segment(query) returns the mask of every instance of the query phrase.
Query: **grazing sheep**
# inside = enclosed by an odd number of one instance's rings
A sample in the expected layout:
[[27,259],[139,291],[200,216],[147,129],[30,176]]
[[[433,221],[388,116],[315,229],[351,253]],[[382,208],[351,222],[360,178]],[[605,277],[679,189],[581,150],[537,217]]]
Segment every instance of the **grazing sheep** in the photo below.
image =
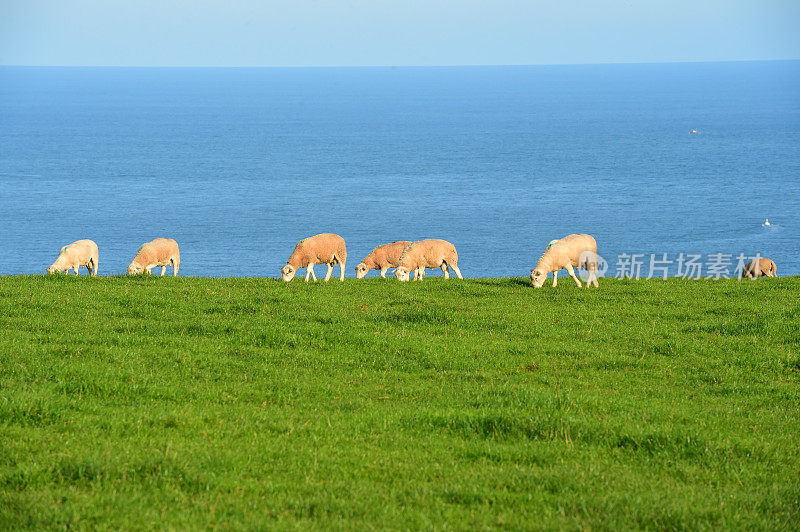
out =
[[340,267],[340,281],[344,281],[346,259],[347,255],[345,241],[341,236],[330,233],[323,233],[302,240],[298,242],[287,263],[281,270],[283,280],[288,282],[292,280],[299,268],[306,268],[305,282],[308,282],[310,276],[316,281],[317,279],[312,268],[317,264],[322,263],[327,264],[327,273],[324,280],[329,281],[333,270],[333,265],[338,263]]
[[585,234],[572,234],[560,239],[551,241],[537,263],[536,267],[531,270],[530,278],[534,287],[538,288],[542,286],[549,272],[553,272],[553,287],[557,286],[557,271],[564,267],[578,286],[583,286],[575,274],[574,267],[582,266],[590,273],[586,283],[587,289],[592,283],[595,287],[599,286],[597,279],[598,258],[596,241],[592,236]]
[[745,265],[741,273],[740,277],[757,278],[762,276],[777,277],[777,269],[775,263],[771,259],[763,257],[750,262]]
[[398,262],[398,265],[394,273],[400,281],[408,281],[412,270],[415,274],[414,281],[421,281],[426,268],[441,268],[444,274],[445,279],[449,279],[449,268],[453,269],[459,279],[463,279],[457,264],[458,256],[454,245],[448,241],[436,239],[428,239],[408,244],[404,249]]
[[396,241],[391,243],[379,246],[375,248],[355,267],[357,280],[363,278],[372,269],[380,270],[380,276],[385,279],[387,270],[391,267],[398,267],[400,257],[405,247],[412,242],[408,241]]
[[94,241],[87,239],[82,239],[67,245],[61,248],[59,255],[55,262],[47,269],[47,273],[62,272],[73,268],[76,276],[79,274],[79,267],[84,266],[89,270],[91,276],[96,276],[98,269],[99,250],[97,245]]
[[127,268],[128,274],[137,274],[145,272],[150,275],[153,267],[161,266],[161,276],[165,276],[166,266],[171,264],[173,268],[173,276],[177,276],[180,264],[180,254],[178,245],[175,240],[167,238],[156,238],[155,240],[142,244],[133,260]]

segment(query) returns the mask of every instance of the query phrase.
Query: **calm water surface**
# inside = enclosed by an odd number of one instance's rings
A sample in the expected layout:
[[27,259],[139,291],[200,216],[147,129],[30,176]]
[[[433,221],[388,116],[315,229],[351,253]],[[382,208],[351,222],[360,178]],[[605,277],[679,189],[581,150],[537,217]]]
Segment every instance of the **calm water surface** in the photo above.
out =
[[446,238],[458,247],[462,272],[469,277],[526,275],[549,240],[574,232],[594,233],[612,271],[620,253],[666,254],[692,253],[763,254],[776,260],[780,274],[800,274],[800,62],[757,62],[749,63],[511,67],[287,69],[0,68],[0,274],[42,273],[65,243],[88,237],[100,244],[100,274],[122,274],[141,243],[161,235],[175,238],[181,245],[183,274],[197,276],[276,276],[298,239],[321,232],[337,232],[346,238],[349,253],[347,273],[376,245],[399,239]]

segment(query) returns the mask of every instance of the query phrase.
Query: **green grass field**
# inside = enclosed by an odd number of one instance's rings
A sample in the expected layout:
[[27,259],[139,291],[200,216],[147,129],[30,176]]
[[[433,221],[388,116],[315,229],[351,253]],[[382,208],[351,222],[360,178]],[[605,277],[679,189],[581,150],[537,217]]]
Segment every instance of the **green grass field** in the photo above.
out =
[[743,281],[601,279],[600,290],[580,290],[564,278],[557,288],[532,289],[526,279],[426,280],[420,284],[377,279],[309,284],[268,279],[78,278],[60,276],[0,277],[0,528],[194,529],[199,528],[501,528],[686,529],[723,528],[798,529],[800,512],[800,277]]

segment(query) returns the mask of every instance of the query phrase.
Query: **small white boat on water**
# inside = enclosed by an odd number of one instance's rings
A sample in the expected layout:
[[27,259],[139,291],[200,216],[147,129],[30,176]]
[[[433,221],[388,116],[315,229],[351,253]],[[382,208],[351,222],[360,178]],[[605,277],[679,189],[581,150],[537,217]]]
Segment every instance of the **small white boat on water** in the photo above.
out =
[[762,227],[768,227],[772,225],[767,218],[763,224],[762,223]]

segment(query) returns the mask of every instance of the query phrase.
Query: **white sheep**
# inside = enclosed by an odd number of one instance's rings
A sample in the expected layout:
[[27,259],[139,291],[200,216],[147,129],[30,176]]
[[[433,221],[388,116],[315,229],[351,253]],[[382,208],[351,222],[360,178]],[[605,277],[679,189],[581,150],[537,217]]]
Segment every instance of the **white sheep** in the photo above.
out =
[[341,236],[330,233],[323,233],[299,241],[287,262],[281,269],[282,279],[287,282],[292,280],[299,268],[306,268],[305,282],[308,282],[310,276],[316,281],[316,277],[313,270],[314,265],[322,263],[327,264],[327,273],[325,277],[325,282],[330,279],[333,269],[333,265],[338,263],[340,267],[340,281],[344,281],[346,259],[347,255],[345,241]]
[[46,269],[48,273],[62,272],[73,268],[76,276],[78,275],[80,266],[85,266],[89,272],[91,276],[96,276],[98,269],[99,250],[97,245],[94,241],[87,239],[82,239],[62,247],[58,257],[54,263]]
[[770,258],[762,257],[757,260],[759,261],[754,260],[746,264],[739,276],[741,278],[757,278],[762,276],[773,277],[777,277],[777,268],[774,262]]
[[161,266],[161,276],[165,276],[166,266],[171,264],[173,268],[173,276],[177,276],[180,264],[180,254],[178,245],[175,240],[167,238],[157,238],[152,241],[142,244],[127,269],[128,273],[132,275],[145,272],[150,275],[153,267]]
[[545,251],[539,259],[535,268],[531,270],[530,276],[533,287],[541,288],[549,272],[553,272],[553,287],[557,286],[557,271],[564,267],[575,281],[578,286],[583,286],[575,274],[574,267],[583,266],[589,273],[589,277],[586,282],[587,289],[592,283],[596,288],[598,284],[597,280],[598,258],[596,240],[590,234],[572,234],[563,238],[551,241],[547,246]]
[[372,269],[380,270],[380,276],[385,279],[386,273],[389,268],[398,266],[400,257],[405,247],[411,243],[410,241],[396,241],[391,243],[379,246],[373,249],[355,268],[357,278],[361,279]]
[[458,258],[455,246],[448,241],[436,239],[427,239],[411,243],[406,246],[399,260],[398,265],[394,273],[399,280],[408,281],[412,270],[415,274],[414,279],[421,281],[426,268],[441,268],[444,274],[445,279],[449,279],[449,268],[452,268],[459,279],[463,279],[457,264]]

